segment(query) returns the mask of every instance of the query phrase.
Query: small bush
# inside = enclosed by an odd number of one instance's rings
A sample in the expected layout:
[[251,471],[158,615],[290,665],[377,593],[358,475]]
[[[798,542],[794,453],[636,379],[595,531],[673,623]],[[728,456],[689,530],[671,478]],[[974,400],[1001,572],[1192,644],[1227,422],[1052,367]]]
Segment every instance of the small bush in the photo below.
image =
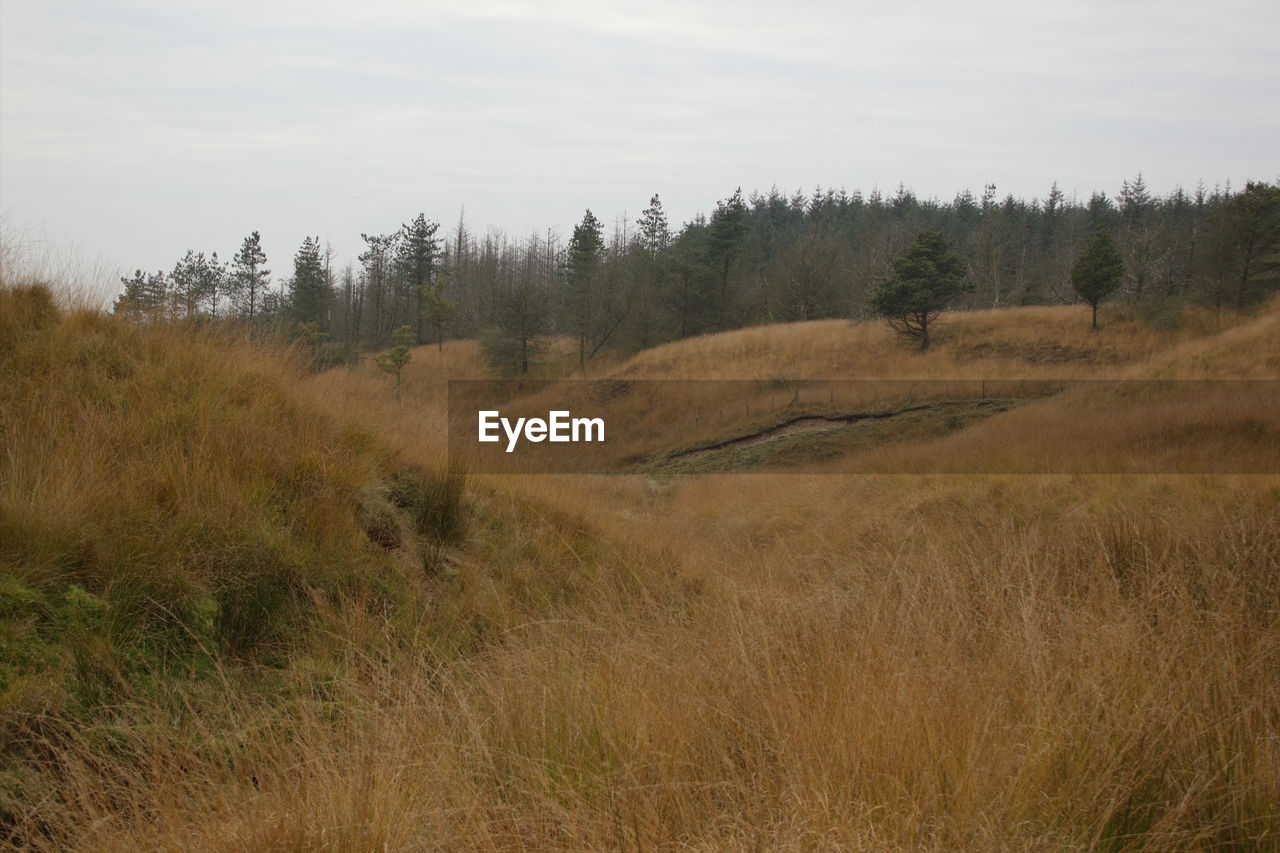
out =
[[388,496],[395,505],[409,513],[415,532],[433,542],[445,544],[460,540],[465,530],[463,495],[465,489],[465,471],[453,466],[443,471],[429,472],[419,466],[411,466],[398,470],[391,479]]

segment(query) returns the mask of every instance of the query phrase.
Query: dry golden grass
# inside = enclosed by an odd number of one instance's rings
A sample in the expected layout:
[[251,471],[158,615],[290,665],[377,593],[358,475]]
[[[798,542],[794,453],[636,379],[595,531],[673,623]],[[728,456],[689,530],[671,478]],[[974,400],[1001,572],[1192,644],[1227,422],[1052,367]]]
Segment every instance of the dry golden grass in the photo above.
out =
[[[579,446],[525,445],[524,453],[510,456],[502,444],[472,448],[475,463],[487,471],[727,470],[749,458],[811,471],[1096,473],[1275,471],[1277,427],[1275,392],[1262,387],[1190,386],[1167,389],[1160,401],[1141,390],[1088,383],[1031,412],[1006,412],[982,430],[959,427],[1085,380],[1273,379],[1280,375],[1280,302],[1274,302],[1255,317],[1215,335],[1209,314],[1188,310],[1177,331],[1156,331],[1120,311],[1101,333],[1092,332],[1074,308],[1030,308],[968,313],[951,318],[931,351],[920,355],[883,326],[826,321],[744,330],[671,344],[641,354],[601,376],[603,384],[540,383],[502,406],[506,416],[543,416],[554,408],[626,425],[611,431],[610,444],[585,451]],[[724,453],[693,465],[667,457],[750,437],[802,418],[842,419],[870,413],[900,415],[882,426],[869,424],[793,448],[779,444],[747,456]],[[413,415],[431,414],[432,431],[443,431],[444,379],[439,372],[419,380]],[[882,433],[908,434],[925,437],[902,447],[883,447]],[[475,428],[472,406],[454,431],[467,437]]]
[[[1166,849],[1267,849],[1277,828],[1277,645],[1274,585],[1280,579],[1275,494],[1246,481],[1161,485],[1064,479],[908,482],[876,478],[782,487],[753,480],[754,489],[703,480],[650,520],[683,555],[677,569],[694,588],[666,601],[643,594],[625,610],[607,607],[516,627],[476,657],[443,668],[401,659],[382,668],[351,665],[338,681],[335,716],[300,709],[290,717],[292,736],[257,735],[256,787],[244,772],[191,773],[181,755],[131,812],[87,813],[79,841],[90,850],[136,846],[139,831],[182,849],[603,849],[673,847],[700,849],[1059,849],[1075,847]],[[715,500],[720,520],[670,531],[678,511]],[[102,802],[113,784],[81,771],[79,803]],[[817,504],[844,525],[797,521]],[[254,722],[234,717],[211,724],[216,732]]]
[[1208,319],[1192,312],[1178,331],[1161,332],[1116,310],[1101,334],[1093,333],[1076,308],[1010,308],[956,314],[945,318],[929,351],[920,354],[911,343],[899,340],[882,322],[870,322],[854,325],[840,319],[758,327],[671,343],[640,354],[606,375],[634,379],[844,379],[1087,378],[1116,377],[1123,366],[1142,361],[1176,342],[1203,334]]
[[[1280,829],[1280,476],[717,475],[678,479],[489,476],[472,478],[473,528],[430,591],[440,598],[412,632],[372,609],[350,605],[329,621],[328,649],[295,659],[270,703],[245,690],[190,697],[189,737],[126,738],[135,751],[106,766],[91,737],[46,735],[61,759],[56,806],[43,815],[44,846],[89,849],[461,849],[1270,850]],[[1264,376],[1274,357],[1274,311],[1213,337],[1110,328],[1093,337],[1079,311],[1037,309],[956,317],[932,353],[916,357],[876,328],[827,323],[752,330],[658,349],[616,369],[615,376],[849,377]],[[1144,446],[1143,430],[1275,421],[1275,408],[1225,398],[1185,414],[1153,394],[1134,399],[1112,424],[1093,424],[1069,396],[1003,414],[926,446],[884,452],[945,454],[948,459],[1024,459],[1102,440],[1114,465]],[[399,406],[385,383],[365,373],[334,372],[300,382],[291,398],[383,437],[411,462],[441,464],[445,378],[479,375],[475,351],[461,342],[414,353]],[[116,724],[140,732],[165,709],[143,704]],[[1179,466],[1197,446],[1165,437],[1158,449]]]
[[1280,299],[1273,299],[1254,320],[1209,337],[1189,340],[1158,354],[1149,361],[1132,367],[1132,375],[1144,378],[1177,379],[1252,379],[1275,380],[1280,374]]

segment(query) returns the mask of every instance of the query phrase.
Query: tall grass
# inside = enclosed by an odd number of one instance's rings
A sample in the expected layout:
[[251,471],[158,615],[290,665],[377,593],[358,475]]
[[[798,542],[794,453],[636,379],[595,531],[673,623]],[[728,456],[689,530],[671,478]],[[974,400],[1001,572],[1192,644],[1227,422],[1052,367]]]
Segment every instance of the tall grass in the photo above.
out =
[[[1280,827],[1280,481],[1278,476],[831,475],[675,478],[468,477],[469,526],[430,555],[391,551],[379,577],[404,579],[396,591],[369,584],[325,608],[312,636],[266,677],[226,656],[209,661],[211,676],[161,692],[124,692],[111,714],[53,716],[23,730],[31,762],[21,770],[29,805],[9,813],[18,838],[49,849],[462,849],[1273,850]],[[390,506],[410,526],[442,459],[440,379],[416,353],[400,406],[381,382],[355,371],[253,384],[281,390],[269,405],[328,426],[291,425],[278,439],[273,417],[248,418],[228,454],[257,430],[274,450],[242,471],[313,461],[303,489],[342,497],[292,548],[328,535],[372,549],[359,507]],[[102,516],[106,482],[122,482],[119,514],[156,500],[124,477],[93,474],[107,444],[68,463],[28,436],[6,499],[44,500],[23,524],[64,530]],[[1270,360],[1274,341],[1227,330],[1216,345],[1155,336],[1106,369],[1251,371]],[[1073,413],[1047,406],[1018,413],[1027,423],[991,421],[948,439],[1008,453]],[[190,460],[216,441],[197,424],[220,423],[219,406],[196,407],[184,431],[170,429],[146,446]],[[184,497],[233,470],[212,457],[205,466],[169,466],[168,489]],[[80,621],[79,642],[95,643],[95,601],[75,597],[59,611]],[[55,499],[80,500],[66,479],[80,476],[98,496],[57,514]],[[50,545],[41,573],[71,572],[67,547]],[[1151,397],[1115,428],[1117,458],[1126,432],[1139,427]],[[182,372],[200,374],[201,359],[228,363],[221,344],[210,343]],[[220,531],[240,530],[246,519],[212,501]],[[16,410],[55,425],[31,388]],[[1060,314],[1045,311],[1039,350],[1051,351]],[[168,411],[182,395],[172,386],[143,409]],[[442,357],[462,372],[473,362],[461,343]],[[987,340],[1017,342],[1022,326],[992,329]],[[963,369],[1006,371],[1004,355]],[[230,501],[253,477],[243,472],[221,500]],[[75,387],[76,370],[44,372]],[[34,568],[17,582],[35,588]]]
[[[38,837],[41,815],[66,793],[51,784],[65,760],[115,763],[126,777],[148,763],[135,746],[143,729],[181,735],[165,723],[147,723],[136,708],[148,708],[165,721],[185,705],[204,708],[208,687],[232,680],[246,691],[314,646],[316,632],[356,604],[381,612],[423,605],[422,573],[460,533],[461,478],[408,466],[369,433],[300,404],[289,390],[301,377],[284,353],[252,343],[236,332],[186,326],[139,327],[83,308],[63,308],[43,285],[0,287],[0,745],[0,824],[18,840]],[[385,514],[399,534],[393,550],[375,542],[359,496],[379,489],[389,494]]]
[[[772,488],[784,505],[767,544],[746,524],[683,528],[678,539],[717,540],[722,556],[703,543],[679,587],[613,588],[632,603],[596,597],[551,619],[510,626],[475,655],[429,663],[411,656],[350,661],[330,683],[328,712],[308,703],[289,713],[289,735],[257,730],[251,767],[175,772],[100,819],[75,836],[91,847],[125,847],[140,831],[183,849],[286,848],[692,849],[1271,849],[1278,822],[1276,582],[1280,580],[1276,495],[1249,481],[1101,484],[1067,478],[932,482],[908,501],[901,481],[863,477],[841,505],[879,498],[885,506],[823,536],[776,536],[790,514],[816,496]],[[71,775],[78,809],[122,791],[86,770]],[[215,731],[249,729],[253,720],[233,706]],[[1135,501],[1159,503],[1162,516],[1128,509]],[[751,505],[757,496],[722,496],[727,508]],[[676,502],[706,501],[713,483]]]
[[105,260],[88,258],[74,243],[58,237],[46,229],[22,225],[11,211],[0,212],[0,287],[12,288],[39,285],[51,293],[61,307],[97,311],[109,306],[119,291],[121,271]]

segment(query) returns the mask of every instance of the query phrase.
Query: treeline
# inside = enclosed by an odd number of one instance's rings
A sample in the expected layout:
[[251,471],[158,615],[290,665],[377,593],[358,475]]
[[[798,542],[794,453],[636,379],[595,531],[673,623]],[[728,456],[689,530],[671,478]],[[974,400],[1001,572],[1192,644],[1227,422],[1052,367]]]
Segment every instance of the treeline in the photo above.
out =
[[116,310],[142,317],[216,317],[323,336],[329,348],[349,352],[387,346],[394,330],[409,325],[418,344],[476,336],[496,370],[509,373],[527,372],[553,335],[572,338],[581,366],[602,351],[631,352],[675,339],[755,324],[869,314],[874,286],[890,272],[892,260],[924,230],[937,230],[965,263],[970,288],[955,308],[1056,303],[1078,300],[1070,281],[1072,265],[1095,229],[1110,233],[1125,263],[1121,297],[1149,306],[1196,303],[1218,310],[1244,311],[1280,286],[1280,183],[1250,182],[1241,192],[1219,187],[1153,195],[1139,173],[1115,198],[1096,192],[1087,200],[1069,199],[1055,183],[1043,199],[1019,200],[988,185],[980,196],[961,191],[950,203],[920,199],[902,186],[892,195],[819,189],[813,193],[734,194],[674,232],[656,194],[637,221],[618,220],[609,232],[590,210],[567,237],[551,231],[514,239],[496,230],[474,233],[461,218],[447,235],[423,214],[390,235],[362,235],[365,247],[357,261],[335,271],[317,238],[307,238],[294,258],[292,275],[273,291],[256,231],[228,263],[191,251],[170,270],[127,278]]

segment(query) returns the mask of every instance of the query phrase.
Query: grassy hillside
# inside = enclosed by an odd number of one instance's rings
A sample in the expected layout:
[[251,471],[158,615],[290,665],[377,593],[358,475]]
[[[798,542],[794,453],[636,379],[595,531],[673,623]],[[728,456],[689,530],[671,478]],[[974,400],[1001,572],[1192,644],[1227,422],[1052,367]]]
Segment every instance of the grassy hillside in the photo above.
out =
[[[251,764],[275,736],[292,738],[296,715],[336,707],[329,694],[354,660],[404,647],[442,659],[474,650],[488,632],[542,613],[571,586],[586,588],[587,580],[556,581],[563,568],[536,573],[564,550],[557,538],[574,523],[543,523],[516,501],[463,502],[461,476],[404,453],[365,426],[320,409],[297,390],[304,377],[285,351],[251,343],[235,330],[135,326],[90,311],[61,309],[44,286],[0,288],[0,765],[0,839],[63,846],[85,824],[115,813],[120,802],[141,808],[155,783],[193,765],[215,775]],[[515,529],[527,574],[517,582],[490,570],[491,562],[510,570]]]
[[[1170,329],[1158,330],[1115,309],[1104,332],[1093,333],[1074,308],[1026,308],[968,313],[949,318],[933,349],[921,355],[883,326],[826,321],[745,330],[664,345],[599,374],[596,383],[533,383],[502,407],[508,416],[543,416],[552,408],[599,416],[615,426],[608,446],[597,448],[524,446],[537,457],[526,463],[497,447],[479,463],[487,470],[604,470],[653,474],[772,470],[804,471],[1013,473],[1242,472],[1275,470],[1277,389],[1265,382],[1280,374],[1276,329],[1280,303],[1273,303],[1258,316],[1216,333],[1213,315],[1189,311]],[[447,369],[414,377],[415,415],[443,412]],[[1251,385],[1218,384],[1144,385],[1152,380],[1247,379],[1260,380]],[[993,418],[981,431],[968,427]]]
[[[366,368],[304,377],[278,353],[197,330],[141,329],[54,307],[36,292],[6,291],[1,311],[0,482],[6,838],[44,849],[954,849],[1269,850],[1280,831],[1280,475],[906,474],[913,459],[1016,465],[1101,441],[1108,466],[1157,450],[1173,468],[1245,460],[1274,472],[1275,401],[1217,397],[1185,412],[1155,392],[1126,398],[1110,420],[1088,417],[1095,399],[1067,393],[933,433],[883,434],[874,448],[845,448],[826,470],[881,461],[887,474],[635,476],[470,476],[460,505],[444,486],[445,380],[484,375],[472,343],[414,350],[398,405],[386,380]],[[915,355],[878,326],[818,323],[748,330],[660,347],[607,370],[618,378],[1277,378],[1276,307],[1219,331],[1204,317],[1165,332],[1113,313],[1097,336],[1077,309],[1022,309],[951,317],[930,354]],[[726,436],[748,425],[744,414],[714,428]]]
[[900,340],[881,321],[852,325],[840,319],[758,327],[671,343],[640,354],[606,374],[623,378],[692,379],[769,379],[777,377],[818,379],[915,378],[1030,378],[1055,377],[1094,378],[1117,375],[1124,366],[1139,363],[1179,341],[1200,337],[1212,329],[1212,316],[1189,312],[1174,330],[1157,330],[1128,311],[1116,308],[1105,312],[1105,333],[1093,334],[1081,309],[1030,307],[969,312],[946,316],[937,329],[932,349],[922,354]]

